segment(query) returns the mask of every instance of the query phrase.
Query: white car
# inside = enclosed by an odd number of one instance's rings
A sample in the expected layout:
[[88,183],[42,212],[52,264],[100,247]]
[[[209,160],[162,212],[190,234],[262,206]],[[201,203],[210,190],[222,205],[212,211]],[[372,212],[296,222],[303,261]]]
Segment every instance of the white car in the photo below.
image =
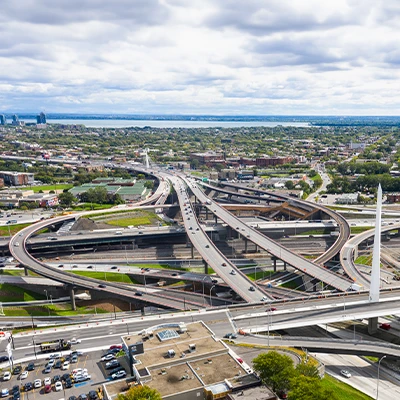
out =
[[88,372],[89,371],[85,368],[81,369],[83,368],[76,368],[78,369],[74,369],[72,372],[73,377],[74,376],[80,374],[84,374]]
[[231,275],[236,275],[236,271],[235,270],[231,270]]
[[7,397],[9,394],[9,389],[5,388],[1,390],[1,397]]
[[21,373],[20,378],[22,380],[27,378],[28,376],[28,371],[25,371]]
[[3,376],[3,381],[7,381],[11,379],[11,373],[12,372],[6,371]]
[[33,384],[34,388],[40,388],[42,386],[42,382],[41,379],[35,379]]
[[64,370],[68,370],[70,366],[70,362],[69,361],[65,361],[62,365],[62,368],[60,369]]
[[47,385],[51,385],[52,383],[51,377],[47,377],[44,379],[44,383],[45,387]]
[[102,357],[101,356],[101,361],[109,361],[116,358],[115,355],[111,354],[108,354],[106,355]]
[[67,342],[70,343],[72,345],[76,344],[80,344],[81,343],[81,339],[72,338],[72,339]]
[[63,385],[61,381],[57,381],[55,384],[55,391],[57,392],[63,390]]
[[92,379],[91,378],[91,375],[90,375],[86,373],[82,374],[78,374],[73,377],[75,382],[82,382],[88,380]]
[[54,360],[62,357],[62,354],[60,353],[54,353],[52,354],[48,357],[50,360]]
[[351,377],[351,373],[347,370],[344,369],[340,371],[341,375],[342,375],[347,378],[350,378]]
[[113,376],[111,376],[113,380],[122,378],[126,376],[126,372],[122,370],[115,373],[111,375]]

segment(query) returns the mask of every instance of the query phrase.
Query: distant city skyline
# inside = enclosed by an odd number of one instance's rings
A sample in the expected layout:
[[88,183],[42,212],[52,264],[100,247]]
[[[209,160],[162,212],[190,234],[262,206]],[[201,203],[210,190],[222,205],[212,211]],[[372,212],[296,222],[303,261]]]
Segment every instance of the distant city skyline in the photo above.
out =
[[18,114],[31,111],[50,113],[241,115],[400,115],[400,52],[398,48],[400,5],[393,0],[383,2],[346,0],[280,0],[239,2],[232,0],[116,0],[112,2],[104,0],[42,0],[13,2],[6,0],[0,16],[2,42],[0,46],[0,114]]

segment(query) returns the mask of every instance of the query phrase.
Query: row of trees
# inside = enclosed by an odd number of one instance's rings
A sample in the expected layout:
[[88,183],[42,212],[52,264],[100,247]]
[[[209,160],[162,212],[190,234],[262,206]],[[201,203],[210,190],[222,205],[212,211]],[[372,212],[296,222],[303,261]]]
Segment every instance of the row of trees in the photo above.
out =
[[269,387],[275,392],[280,395],[287,393],[289,400],[308,400],[312,399],[325,400],[339,400],[333,391],[325,388],[322,384],[316,366],[310,362],[302,362],[295,367],[293,361],[289,356],[281,354],[275,351],[271,351],[267,353],[262,353],[253,360],[254,369],[258,374],[263,383]]

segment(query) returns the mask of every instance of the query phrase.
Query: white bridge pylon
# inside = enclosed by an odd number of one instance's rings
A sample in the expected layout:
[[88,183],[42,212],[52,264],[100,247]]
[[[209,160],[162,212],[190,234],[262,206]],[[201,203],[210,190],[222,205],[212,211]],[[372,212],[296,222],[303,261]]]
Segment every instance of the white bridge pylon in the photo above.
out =
[[379,302],[380,294],[380,263],[381,241],[381,220],[382,198],[382,189],[379,183],[377,194],[376,220],[375,225],[375,229],[374,242],[372,263],[371,278],[370,290],[369,297],[369,302]]

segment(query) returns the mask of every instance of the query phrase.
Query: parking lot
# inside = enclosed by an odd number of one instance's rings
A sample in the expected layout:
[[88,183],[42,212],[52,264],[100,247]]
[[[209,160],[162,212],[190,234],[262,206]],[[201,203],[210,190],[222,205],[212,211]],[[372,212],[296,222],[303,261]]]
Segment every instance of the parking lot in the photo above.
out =
[[[49,359],[32,360],[35,364],[35,369],[27,372],[28,362],[21,364],[14,364],[14,369],[19,366],[21,367],[20,373],[11,375],[11,379],[6,381],[2,378],[0,383],[0,393],[4,389],[8,389],[10,393],[1,397],[13,400],[12,388],[17,385],[20,387],[20,399],[23,400],[48,400],[69,399],[74,400],[73,396],[77,397],[81,396],[82,400],[88,395],[90,391],[96,391],[97,398],[101,398],[103,394],[99,390],[104,382],[112,379],[109,375],[112,368],[106,370],[106,361],[103,362],[99,359],[108,351],[94,351],[96,352],[84,353],[79,356],[77,363],[71,363],[68,370],[63,370],[60,368],[52,368],[51,372],[47,373],[44,372]],[[68,389],[63,381],[62,387],[58,384],[60,390],[56,392],[56,386],[54,378],[58,375],[61,379],[67,372],[71,375],[75,369],[87,369],[88,379],[80,382],[76,382],[71,378],[72,386]],[[29,382],[33,384],[36,379],[41,379],[41,387],[26,391],[24,389],[26,384]],[[120,364],[120,369],[123,368],[129,373],[129,369],[127,364],[126,357],[117,357]],[[45,394],[45,387],[44,382],[45,378],[51,378],[51,389],[47,388],[49,392]],[[11,368],[4,368],[1,373],[2,377],[7,370],[11,372]],[[60,360],[60,365],[65,360],[62,358],[55,361]],[[22,376],[24,372],[27,373],[27,377]],[[87,371],[82,371],[80,375],[85,374]],[[85,375],[83,379],[87,379]],[[93,393],[91,393],[93,399]]]

